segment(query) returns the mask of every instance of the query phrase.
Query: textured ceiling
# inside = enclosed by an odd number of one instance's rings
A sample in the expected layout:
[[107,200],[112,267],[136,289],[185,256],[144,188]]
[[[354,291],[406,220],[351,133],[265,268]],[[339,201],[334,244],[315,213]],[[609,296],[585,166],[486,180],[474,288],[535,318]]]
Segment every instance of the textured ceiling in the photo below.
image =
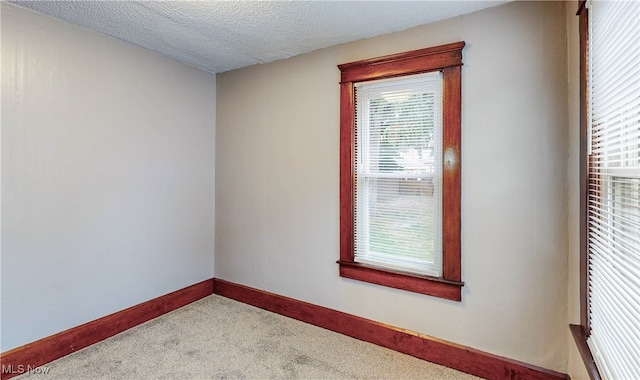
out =
[[245,66],[282,59],[330,46],[384,34],[498,5],[508,1],[258,1],[10,1],[17,4],[148,49],[213,73],[218,73]]

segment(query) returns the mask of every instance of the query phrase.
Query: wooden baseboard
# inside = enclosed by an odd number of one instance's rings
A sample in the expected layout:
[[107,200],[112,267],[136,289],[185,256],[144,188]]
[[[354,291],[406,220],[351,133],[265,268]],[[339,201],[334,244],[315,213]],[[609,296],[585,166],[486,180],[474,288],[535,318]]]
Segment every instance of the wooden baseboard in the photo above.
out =
[[327,308],[218,279],[210,279],[193,285],[42,339],[0,354],[0,361],[3,371],[0,375],[0,379],[4,380],[19,375],[22,370],[38,367],[117,334],[126,330],[214,293],[273,312],[375,344],[425,360],[488,379],[530,379],[535,380],[568,379],[567,375],[431,337]]
[[331,309],[214,278],[214,293],[229,298],[273,312],[384,347],[470,374],[488,379],[512,379],[547,380],[568,379],[567,375],[460,345],[391,326]]
[[4,380],[16,376],[29,369],[33,369],[115,335],[128,329],[212,294],[214,286],[214,280],[210,279],[142,303],[112,314],[25,345],[0,354],[0,361],[2,368],[0,379]]

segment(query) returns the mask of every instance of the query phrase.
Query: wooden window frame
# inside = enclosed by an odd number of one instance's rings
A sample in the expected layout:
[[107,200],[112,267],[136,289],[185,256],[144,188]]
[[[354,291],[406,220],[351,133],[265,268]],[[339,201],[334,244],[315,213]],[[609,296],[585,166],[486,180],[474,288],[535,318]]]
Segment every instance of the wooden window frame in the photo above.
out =
[[[464,284],[461,280],[461,147],[461,79],[462,53],[465,43],[457,42],[439,46],[338,65],[341,72],[340,93],[340,247],[339,274],[343,277],[409,291],[461,302],[461,289]],[[443,75],[443,153],[442,184],[443,188],[442,207],[442,277],[424,276],[357,262],[354,261],[355,128],[355,99],[354,84],[369,81],[430,72],[441,71]]]
[[588,144],[589,140],[588,135],[588,76],[587,48],[588,44],[588,11],[585,0],[579,0],[577,15],[579,20],[580,66],[579,70],[580,102],[579,110],[580,126],[579,137],[580,141],[579,164],[579,170],[580,212],[579,216],[580,224],[579,262],[580,268],[579,280],[580,300],[580,325],[569,325],[573,337],[591,380],[600,380],[601,378],[587,341],[591,331],[589,316],[588,275],[588,222],[587,218],[588,210]]

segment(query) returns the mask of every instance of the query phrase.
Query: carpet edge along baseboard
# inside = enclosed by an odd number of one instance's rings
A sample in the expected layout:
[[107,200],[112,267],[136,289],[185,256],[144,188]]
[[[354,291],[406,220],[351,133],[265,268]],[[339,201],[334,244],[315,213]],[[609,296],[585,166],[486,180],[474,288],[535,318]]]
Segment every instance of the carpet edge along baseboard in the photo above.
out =
[[238,301],[282,315],[400,352],[473,375],[492,380],[520,379],[533,380],[550,380],[569,379],[567,375],[515,360],[499,356],[436,338],[427,336],[313,304],[219,279],[214,279],[214,293]]
[[205,297],[213,294],[214,282],[212,278],[150,300],[92,321],[13,349],[0,354],[0,362],[2,370],[0,374],[0,379],[4,380],[33,370],[48,363],[108,338],[150,320]]
[[516,379],[549,380],[568,379],[567,375],[446,341],[405,330],[331,309],[219,279],[209,279],[201,282],[50,336],[0,354],[1,371],[0,379],[5,380],[41,366],[105,339],[212,294],[216,294],[361,340],[365,341],[470,374],[488,379]]

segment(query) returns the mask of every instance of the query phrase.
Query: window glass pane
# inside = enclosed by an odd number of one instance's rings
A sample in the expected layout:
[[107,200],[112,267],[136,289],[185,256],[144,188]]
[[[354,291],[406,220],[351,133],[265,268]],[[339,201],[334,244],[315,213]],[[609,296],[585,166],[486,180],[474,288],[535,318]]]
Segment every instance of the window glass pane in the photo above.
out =
[[590,333],[588,343],[601,376],[606,379],[640,379],[640,225],[640,2],[594,1],[589,6],[589,97],[590,121],[589,130],[590,146],[588,172],[588,286]]
[[356,171],[356,223],[355,260],[413,272],[435,276],[441,276],[441,177],[442,81],[441,73],[437,72],[406,77],[400,80],[388,80],[362,84],[356,87],[357,116]]

